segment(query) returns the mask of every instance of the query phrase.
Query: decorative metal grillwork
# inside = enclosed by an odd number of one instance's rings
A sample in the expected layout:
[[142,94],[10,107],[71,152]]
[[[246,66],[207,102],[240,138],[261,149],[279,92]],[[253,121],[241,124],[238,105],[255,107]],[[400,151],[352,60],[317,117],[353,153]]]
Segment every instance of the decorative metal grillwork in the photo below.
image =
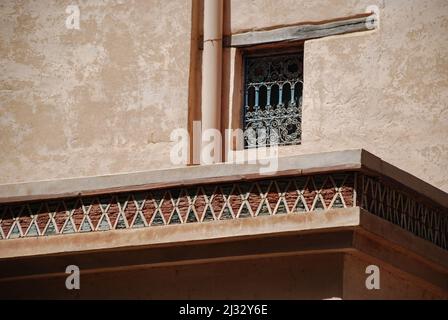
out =
[[267,146],[299,144],[301,140],[302,97],[303,79],[303,52],[298,53],[260,57],[246,57],[245,62],[244,109],[244,126],[245,148],[263,147]]

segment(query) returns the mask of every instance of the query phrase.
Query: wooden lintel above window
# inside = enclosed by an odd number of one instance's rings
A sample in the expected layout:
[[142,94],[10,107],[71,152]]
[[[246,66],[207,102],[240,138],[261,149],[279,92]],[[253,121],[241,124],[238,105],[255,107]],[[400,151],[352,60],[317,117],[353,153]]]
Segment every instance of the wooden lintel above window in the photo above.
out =
[[260,31],[254,31],[231,35],[224,38],[224,47],[242,47],[266,44],[273,43],[286,42],[306,40],[325,37],[327,36],[364,31],[375,29],[376,24],[375,15],[366,15],[366,16],[341,20],[318,24],[305,24],[278,28]]

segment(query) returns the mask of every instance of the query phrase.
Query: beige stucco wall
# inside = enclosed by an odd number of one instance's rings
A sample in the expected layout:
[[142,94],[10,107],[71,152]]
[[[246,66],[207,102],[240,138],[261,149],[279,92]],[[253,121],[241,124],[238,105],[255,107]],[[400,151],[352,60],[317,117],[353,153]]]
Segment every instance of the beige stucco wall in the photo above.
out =
[[26,1],[4,0],[0,5],[0,183],[7,183],[145,170],[169,166],[169,134],[174,127],[187,127],[191,2],[183,0],[159,0],[137,1],[121,0],[99,1],[78,1],[81,15],[80,30],[69,30],[65,27],[66,9],[74,1],[64,0]]
[[305,42],[303,120],[302,146],[280,147],[280,155],[317,152],[352,148],[364,148],[391,163],[448,192],[448,67],[448,2],[443,0],[360,0],[338,1],[331,0],[303,1],[301,6],[294,0],[271,1],[265,0],[243,1],[234,0],[231,7],[233,32],[307,21],[320,21],[362,13],[370,5],[377,5],[380,10],[380,30],[313,40]]
[[[65,7],[70,1],[8,1],[0,3],[0,51],[1,57],[0,90],[0,183],[5,183],[156,169],[173,166],[169,160],[169,134],[173,128],[186,127],[188,120],[188,87],[190,59],[191,1],[81,1],[81,29],[77,31],[64,28]],[[443,0],[302,0],[254,0],[250,1],[230,0],[226,4],[231,14],[225,18],[226,28],[234,32],[311,21],[324,21],[363,13],[368,5],[377,4],[381,12],[380,30],[308,41],[305,45],[305,75],[302,146],[281,147],[280,154],[287,155],[356,148],[363,148],[448,192],[448,105],[448,33],[448,3]]]

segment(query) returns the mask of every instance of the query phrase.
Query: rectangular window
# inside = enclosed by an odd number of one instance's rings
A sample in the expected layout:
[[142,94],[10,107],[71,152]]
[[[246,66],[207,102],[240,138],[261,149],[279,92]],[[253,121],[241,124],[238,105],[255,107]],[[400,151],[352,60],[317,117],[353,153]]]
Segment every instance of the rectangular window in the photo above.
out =
[[301,144],[302,93],[303,85],[303,51],[299,52],[260,56],[249,55],[244,58],[244,95],[243,118],[244,144],[245,148],[251,148],[278,145]]

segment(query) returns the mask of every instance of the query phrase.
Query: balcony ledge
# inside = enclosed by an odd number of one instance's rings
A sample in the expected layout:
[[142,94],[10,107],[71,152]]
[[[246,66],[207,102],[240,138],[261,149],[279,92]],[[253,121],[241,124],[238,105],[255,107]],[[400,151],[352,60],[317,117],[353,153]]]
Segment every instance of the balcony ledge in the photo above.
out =
[[[107,193],[135,191],[171,187],[175,187],[209,183],[240,181],[261,178],[269,178],[273,176],[260,174],[261,164],[255,164],[223,163],[221,164],[194,166],[168,169],[89,177],[42,181],[0,185],[0,203],[5,203],[95,195]],[[274,177],[353,170],[364,170],[374,174],[384,175],[413,190],[431,199],[444,207],[448,207],[448,194],[424,181],[392,165],[363,149],[348,150],[302,155],[278,158],[278,169]]]

